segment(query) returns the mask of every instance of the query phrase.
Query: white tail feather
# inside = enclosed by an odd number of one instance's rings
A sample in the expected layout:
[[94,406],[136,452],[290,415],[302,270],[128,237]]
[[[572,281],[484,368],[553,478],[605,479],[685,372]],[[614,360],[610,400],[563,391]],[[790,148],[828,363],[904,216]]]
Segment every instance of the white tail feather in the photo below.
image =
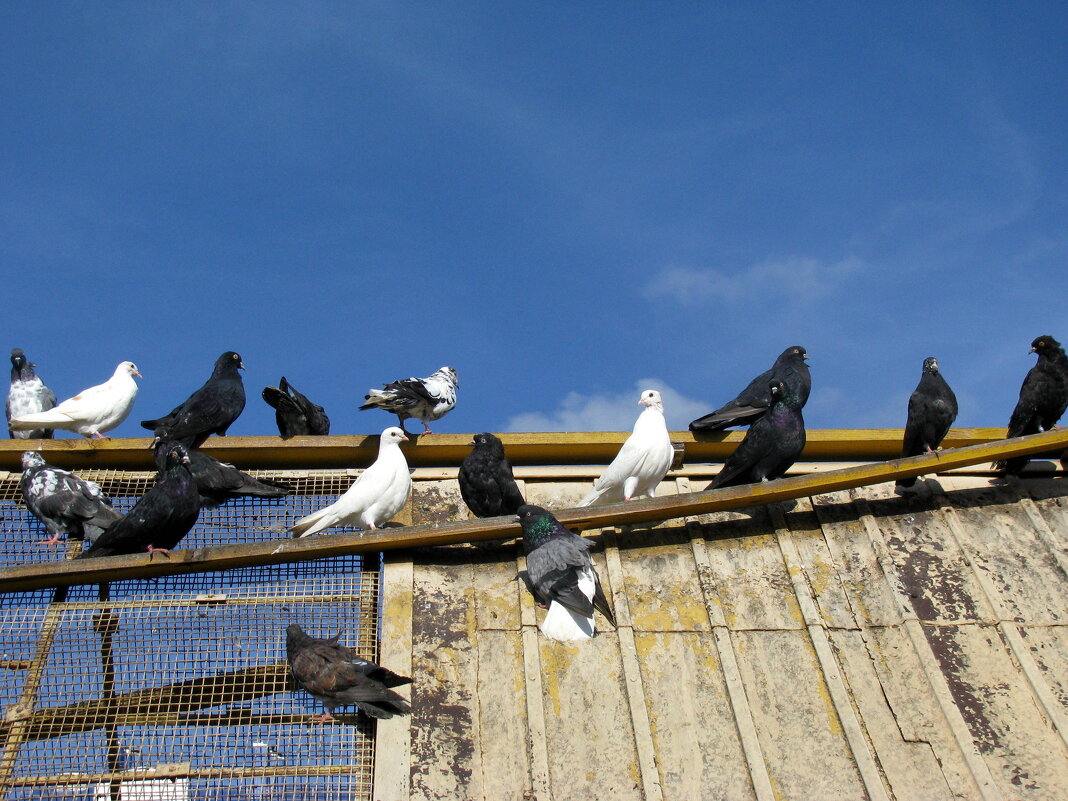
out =
[[578,641],[590,639],[595,635],[595,620],[591,617],[586,617],[570,610],[554,601],[550,604],[547,614],[540,627],[543,634],[548,638],[560,641]]

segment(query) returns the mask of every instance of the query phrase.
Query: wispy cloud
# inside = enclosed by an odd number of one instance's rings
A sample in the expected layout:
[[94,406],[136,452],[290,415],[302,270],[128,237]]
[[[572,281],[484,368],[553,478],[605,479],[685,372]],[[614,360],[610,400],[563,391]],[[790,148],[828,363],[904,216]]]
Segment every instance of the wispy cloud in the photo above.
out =
[[733,303],[774,298],[790,298],[799,303],[807,303],[839,292],[848,280],[862,271],[863,263],[857,259],[847,259],[832,263],[825,263],[813,258],[801,257],[790,257],[782,259],[765,260],[733,272],[723,270],[673,266],[665,268],[643,287],[643,294],[650,300],[666,300],[687,305],[695,305],[715,301]]
[[638,400],[642,391],[656,388],[661,394],[664,402],[666,419],[670,430],[685,430],[691,420],[711,410],[706,402],[685,397],[661,380],[654,378],[638,379],[633,388],[614,394],[585,395],[577,392],[570,392],[561,400],[556,410],[551,412],[526,412],[511,417],[506,424],[506,431],[623,431],[631,429],[640,411]]

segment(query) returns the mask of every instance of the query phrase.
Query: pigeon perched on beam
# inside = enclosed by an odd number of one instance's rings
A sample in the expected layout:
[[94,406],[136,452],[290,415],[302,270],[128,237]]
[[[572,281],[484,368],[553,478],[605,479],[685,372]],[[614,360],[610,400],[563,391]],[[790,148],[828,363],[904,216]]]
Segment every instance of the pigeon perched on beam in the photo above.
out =
[[512,473],[512,468],[505,455],[502,441],[491,433],[485,432],[475,436],[472,442],[473,450],[462,462],[458,472],[458,481],[461,494],[468,507],[477,517],[482,518],[516,514],[519,508],[525,502]]
[[337,707],[355,705],[362,713],[377,719],[388,719],[398,715],[410,714],[411,708],[408,701],[390,688],[411,684],[412,678],[402,676],[362,658],[353,650],[339,644],[340,634],[330,638],[315,638],[305,633],[300,625],[291,623],[286,632],[287,660],[296,683],[327,708],[318,720],[321,724],[333,719],[332,713]]
[[540,629],[547,638],[563,641],[587,640],[593,637],[596,630],[594,612],[599,610],[614,627],[614,616],[602,589],[589,553],[593,543],[569,531],[549,512],[541,507],[527,504],[520,507],[516,518],[522,527],[529,585],[538,603],[549,608]]
[[389,427],[381,433],[378,457],[375,462],[363,471],[353,484],[336,502],[301,519],[288,529],[296,537],[305,537],[334,526],[352,525],[374,530],[386,523],[404,507],[411,490],[411,477],[407,462],[398,444],[409,439],[399,427]]
[[[958,413],[958,405],[955,395],[942,375],[936,357],[928,357],[923,363],[921,378],[908,403],[908,415],[903,438],[902,457],[910,457],[935,451],[948,432]],[[913,477],[896,481],[896,488],[899,492],[914,488],[917,479]]]
[[38,451],[26,451],[21,456],[22,470],[19,486],[26,508],[44,525],[50,536],[42,544],[56,544],[62,534],[73,539],[95,538],[123,516],[113,508],[110,499],[97,484],[82,478],[69,471],[48,464]]
[[365,397],[366,403],[360,406],[360,410],[379,408],[396,414],[401,428],[407,434],[404,424],[405,419],[414,418],[423,422],[425,433],[432,433],[429,423],[440,419],[455,407],[456,401],[456,391],[459,385],[457,372],[453,367],[444,366],[426,378],[407,378],[384,385],[383,390],[371,389]]
[[806,435],[799,397],[780,380],[774,380],[769,383],[768,391],[772,400],[767,412],[751,425],[743,440],[727,458],[721,471],[712,483],[711,488],[726,487],[777,479],[783,476],[800,455],[806,442]]
[[[1011,438],[1037,433],[1055,428],[1057,422],[1068,407],[1068,359],[1061,344],[1049,334],[1033,339],[1030,352],[1038,354],[1037,362],[1028,372],[1021,387],[1018,402],[1011,416],[1007,431],[1007,437]],[[1012,475],[1019,474],[1032,457],[1018,457],[996,462],[992,467]]]
[[771,368],[755,378],[736,398],[715,411],[693,421],[689,424],[689,430],[696,433],[717,431],[733,426],[750,425],[765,414],[773,402],[767,389],[772,381],[781,381],[798,400],[800,409],[806,404],[811,388],[811,375],[805,360],[809,357],[803,346],[792,346],[781,353]]
[[277,387],[265,387],[262,392],[263,400],[275,410],[276,423],[282,440],[296,436],[307,435],[329,435],[330,421],[322,407],[314,403],[288,383],[283,375]]
[[632,432],[611,463],[596,481],[590,493],[577,505],[581,507],[629,500],[644,495],[655,498],[655,489],[671,467],[674,454],[664,415],[663,403],[659,391],[649,389],[643,392],[638,403],[645,407],[635,424]]
[[[34,369],[36,365],[27,359],[22,349],[13,348],[10,357],[12,366],[10,387],[6,403],[6,417],[8,421],[20,416],[49,411],[56,405],[56,396],[35,373]],[[16,439],[50,439],[54,437],[54,430],[46,428],[15,430],[9,427],[9,437]]]
[[152,431],[160,438],[175,440],[191,448],[198,448],[212,433],[223,437],[229,427],[243,411],[246,400],[243,384],[239,370],[244,368],[240,355],[228,350],[217,358],[210,378],[201,387],[167,415],[158,419],[141,421],[141,426]]
[[[229,464],[224,463],[201,451],[187,451],[190,461],[189,468],[199,491],[201,508],[214,508],[233,498],[246,497],[280,498],[292,494],[293,488],[280,482],[257,479]],[[157,438],[154,444],[155,460],[160,473],[166,470],[166,459],[172,440],[162,440]]]
[[[200,508],[200,495],[195,481],[189,469],[190,461],[187,449],[178,442],[170,442],[165,449],[165,469],[159,476],[156,483],[142,496],[128,513],[97,538],[93,545],[74,558],[91,558],[147,552],[151,554],[160,552],[166,555],[187,535],[198,519]],[[54,601],[59,602],[65,600],[68,588],[62,587],[56,590]],[[101,600],[106,594],[106,585],[102,585]]]
[[134,378],[142,376],[133,362],[125,361],[118,365],[110,379],[103,384],[88,388],[47,411],[21,415],[10,420],[9,427],[15,430],[30,430],[43,427],[68,430],[88,438],[103,438],[103,434],[119,426],[127,417],[137,396],[138,388]]

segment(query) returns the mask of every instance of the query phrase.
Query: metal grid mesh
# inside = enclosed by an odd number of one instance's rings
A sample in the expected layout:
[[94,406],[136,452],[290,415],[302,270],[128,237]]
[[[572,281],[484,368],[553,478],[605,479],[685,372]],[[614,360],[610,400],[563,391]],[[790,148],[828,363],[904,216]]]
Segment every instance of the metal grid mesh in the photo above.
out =
[[[98,602],[96,586],[73,587],[65,604],[50,604],[52,590],[0,595],[0,705],[6,714],[0,726],[0,799],[113,799],[117,801],[240,801],[255,799],[368,799],[371,793],[374,724],[352,709],[340,709],[339,724],[316,725],[311,719],[324,710],[306,692],[292,688],[285,660],[285,627],[295,621],[316,637],[343,631],[343,642],[372,660],[377,657],[378,562],[351,556],[308,562],[112,583],[109,602]],[[335,500],[354,481],[352,471],[262,472],[255,475],[291,483],[296,494],[280,499],[243,498],[203,512],[179,548],[279,539],[293,521]],[[45,528],[21,506],[16,473],[0,481],[0,566],[63,559],[66,548],[39,546]],[[127,511],[153,482],[155,474],[78,470],[78,474],[101,485],[121,512]]]

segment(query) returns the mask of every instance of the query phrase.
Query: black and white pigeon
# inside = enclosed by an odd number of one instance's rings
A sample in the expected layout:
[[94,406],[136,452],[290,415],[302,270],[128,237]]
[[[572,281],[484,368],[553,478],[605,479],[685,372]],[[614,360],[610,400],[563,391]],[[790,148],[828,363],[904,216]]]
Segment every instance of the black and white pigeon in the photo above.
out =
[[378,719],[388,719],[398,715],[410,715],[411,707],[408,701],[390,688],[411,684],[413,679],[398,674],[362,658],[353,650],[339,644],[340,634],[330,638],[315,638],[305,633],[299,624],[290,624],[286,632],[287,660],[296,683],[324,705],[327,709],[317,722],[324,723],[333,719],[332,713],[337,707],[354,705],[365,714]]
[[[190,470],[198,487],[201,508],[214,508],[233,498],[250,496],[254,497],[277,498],[291,495],[293,488],[283,483],[255,478],[239,470],[232,465],[224,463],[201,451],[189,450]],[[157,438],[154,443],[156,465],[161,473],[166,469],[167,454],[173,441]]]
[[750,426],[743,440],[727,458],[721,471],[712,483],[711,488],[727,487],[781,478],[796,461],[806,444],[806,434],[799,397],[780,380],[774,380],[769,383],[768,391],[772,401],[766,413]]
[[95,538],[123,516],[113,508],[110,499],[97,484],[82,478],[69,471],[49,465],[37,451],[26,451],[21,455],[22,473],[19,485],[26,508],[46,527],[50,537],[41,544],[56,544],[63,533],[73,539]]
[[266,386],[262,392],[263,400],[275,410],[276,423],[282,440],[296,436],[307,435],[329,435],[330,421],[323,408],[312,402],[305,396],[294,388],[283,375],[277,387]]
[[548,612],[540,627],[543,634],[550,639],[565,641],[587,640],[593,637],[596,631],[594,612],[599,610],[614,627],[614,616],[602,589],[589,553],[593,543],[569,531],[549,512],[541,507],[525,504],[518,509],[517,520],[522,526],[529,584],[538,603],[548,606]]
[[438,420],[455,407],[459,383],[456,369],[445,365],[426,378],[410,378],[398,380],[385,385],[381,390],[371,389],[365,397],[366,402],[358,408],[362,410],[377,408],[397,414],[400,427],[407,433],[403,422],[411,417],[423,421],[425,433],[432,433],[429,423]]
[[596,481],[592,489],[579,503],[580,507],[630,500],[645,495],[655,498],[655,490],[670,468],[674,457],[674,453],[666,423],[662,399],[658,391],[650,389],[642,392],[638,403],[645,407],[635,424],[632,433],[610,464]]
[[500,439],[491,433],[485,432],[475,436],[472,442],[473,450],[462,462],[458,472],[458,481],[461,494],[469,509],[479,518],[485,518],[506,515],[514,515],[525,502],[514,478],[511,466],[505,455],[503,444]]
[[244,386],[239,371],[244,368],[240,355],[229,350],[217,358],[210,378],[188,398],[167,415],[158,419],[141,421],[141,426],[154,432],[159,438],[177,440],[188,447],[197,448],[213,433],[222,436],[242,412],[246,401]]
[[133,362],[124,361],[117,366],[112,376],[105,383],[88,388],[48,410],[14,417],[9,421],[9,428],[17,430],[30,430],[43,427],[72,431],[88,438],[102,438],[105,433],[115,428],[125,420],[133,406],[139,388],[133,378],[142,376]]
[[374,530],[386,523],[404,507],[411,490],[411,473],[398,443],[409,440],[400,427],[389,427],[382,432],[377,460],[361,473],[347,491],[332,504],[300,519],[288,529],[296,537],[306,537],[333,526],[352,525]]
[[[1007,433],[1008,438],[1018,437],[1056,428],[1056,423],[1068,407],[1068,359],[1061,344],[1050,335],[1042,335],[1033,340],[1030,352],[1038,354],[1037,362],[1028,372],[1021,387],[1018,402],[1010,418]],[[1014,475],[1021,472],[1031,457],[1019,457],[995,462],[993,468]]]
[[715,411],[693,421],[688,425],[691,432],[712,432],[735,426],[742,426],[751,424],[765,414],[773,402],[768,390],[771,381],[780,380],[798,400],[801,409],[807,401],[811,388],[811,375],[805,360],[809,357],[804,347],[794,345],[781,352],[771,368],[753,379],[750,383],[736,398]]
[[[902,457],[916,456],[936,450],[948,432],[958,413],[958,405],[955,395],[942,375],[936,357],[929,357],[924,360],[921,378],[908,403],[908,415],[903,438]],[[896,481],[896,490],[903,491],[914,487],[917,479],[913,477]]]
[[[80,554],[75,558],[92,558],[137,553],[146,551],[150,554],[161,552],[167,555],[190,531],[198,519],[200,508],[200,494],[189,468],[190,461],[187,449],[178,442],[168,443],[165,454],[166,470],[161,472],[155,484],[142,496],[128,513],[99,536],[90,548]],[[54,599],[57,603],[66,599],[67,587],[57,588]]]
[[[10,357],[12,366],[10,387],[6,403],[6,414],[7,420],[25,415],[48,411],[56,405],[56,396],[35,373],[34,369],[36,365],[27,359],[22,349],[13,348]],[[9,437],[16,439],[50,439],[54,437],[54,430],[45,428],[22,430],[16,430],[9,427]]]

